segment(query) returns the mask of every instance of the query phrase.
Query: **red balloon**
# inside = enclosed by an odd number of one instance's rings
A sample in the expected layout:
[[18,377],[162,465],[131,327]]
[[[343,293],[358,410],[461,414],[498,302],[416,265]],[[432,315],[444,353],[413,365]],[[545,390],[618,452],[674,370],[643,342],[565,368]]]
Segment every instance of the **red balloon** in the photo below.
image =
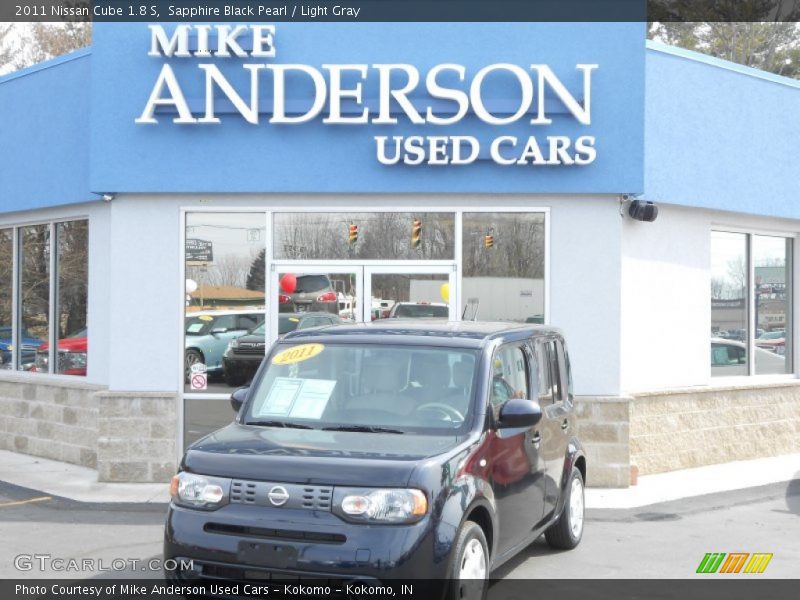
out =
[[280,281],[280,286],[282,290],[288,294],[292,294],[296,290],[297,284],[297,277],[293,274],[290,273],[283,276]]

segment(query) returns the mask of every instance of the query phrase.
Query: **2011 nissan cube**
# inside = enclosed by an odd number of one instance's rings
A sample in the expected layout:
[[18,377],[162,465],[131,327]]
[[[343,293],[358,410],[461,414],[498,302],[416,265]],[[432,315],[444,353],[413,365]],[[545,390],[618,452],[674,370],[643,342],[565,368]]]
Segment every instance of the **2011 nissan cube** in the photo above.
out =
[[583,533],[586,457],[575,435],[569,359],[561,332],[555,328],[507,323],[423,322],[417,320],[325,327],[290,334],[273,347],[249,388],[238,390],[230,400],[238,412],[234,422],[190,446],[172,483],[172,498],[165,533],[165,558],[192,559],[193,568],[171,574],[178,579],[229,578],[238,580],[294,577],[373,582],[418,578],[440,581],[439,593],[461,598],[469,580],[485,580],[490,572],[544,533],[551,547],[567,549],[577,546]]

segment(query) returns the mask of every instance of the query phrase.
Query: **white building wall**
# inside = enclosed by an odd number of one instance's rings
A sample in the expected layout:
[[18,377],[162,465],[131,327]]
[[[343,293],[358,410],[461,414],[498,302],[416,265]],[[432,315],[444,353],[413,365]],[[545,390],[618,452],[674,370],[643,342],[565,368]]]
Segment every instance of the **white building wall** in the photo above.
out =
[[[738,231],[768,235],[795,236],[800,229],[800,221],[777,219],[659,204],[659,217],[652,223],[640,223],[625,217],[623,228],[621,289],[622,309],[621,332],[622,393],[646,392],[722,383],[719,378],[711,379],[709,351],[711,318],[710,303],[710,237],[713,229]],[[769,376],[737,378],[738,384],[764,382]],[[795,316],[800,307],[796,293],[793,304]],[[795,242],[795,270],[797,274],[798,244]],[[797,329],[795,325],[795,345],[797,349]]]

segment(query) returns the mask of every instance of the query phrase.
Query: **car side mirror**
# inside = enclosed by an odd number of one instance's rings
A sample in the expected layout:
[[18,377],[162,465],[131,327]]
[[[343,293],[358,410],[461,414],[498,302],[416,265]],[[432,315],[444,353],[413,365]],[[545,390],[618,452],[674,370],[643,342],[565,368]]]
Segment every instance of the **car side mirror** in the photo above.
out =
[[230,398],[231,406],[234,412],[238,413],[247,397],[249,390],[249,386],[244,386],[234,391]]
[[527,428],[532,427],[539,423],[542,417],[542,411],[540,405],[535,401],[524,399],[510,399],[503,404],[500,408],[498,422],[498,428],[502,429],[517,428]]

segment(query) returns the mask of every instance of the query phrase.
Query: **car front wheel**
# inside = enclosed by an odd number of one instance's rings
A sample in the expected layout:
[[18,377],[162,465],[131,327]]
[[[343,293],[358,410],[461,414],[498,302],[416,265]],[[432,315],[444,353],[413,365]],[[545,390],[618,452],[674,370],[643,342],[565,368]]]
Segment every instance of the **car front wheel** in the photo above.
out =
[[191,370],[193,365],[203,363],[203,358],[199,351],[192,349],[188,349],[185,354],[185,381],[188,383],[190,379],[192,371]]
[[466,521],[459,532],[454,548],[450,571],[451,577],[448,595],[448,600],[456,600],[469,599],[480,600],[486,597],[488,587],[489,565],[489,554],[487,541],[483,531],[479,525],[471,521]]
[[574,549],[581,540],[583,531],[585,511],[584,492],[584,482],[581,472],[574,466],[565,489],[566,497],[564,501],[564,507],[558,520],[545,531],[546,540],[551,547],[557,549]]

